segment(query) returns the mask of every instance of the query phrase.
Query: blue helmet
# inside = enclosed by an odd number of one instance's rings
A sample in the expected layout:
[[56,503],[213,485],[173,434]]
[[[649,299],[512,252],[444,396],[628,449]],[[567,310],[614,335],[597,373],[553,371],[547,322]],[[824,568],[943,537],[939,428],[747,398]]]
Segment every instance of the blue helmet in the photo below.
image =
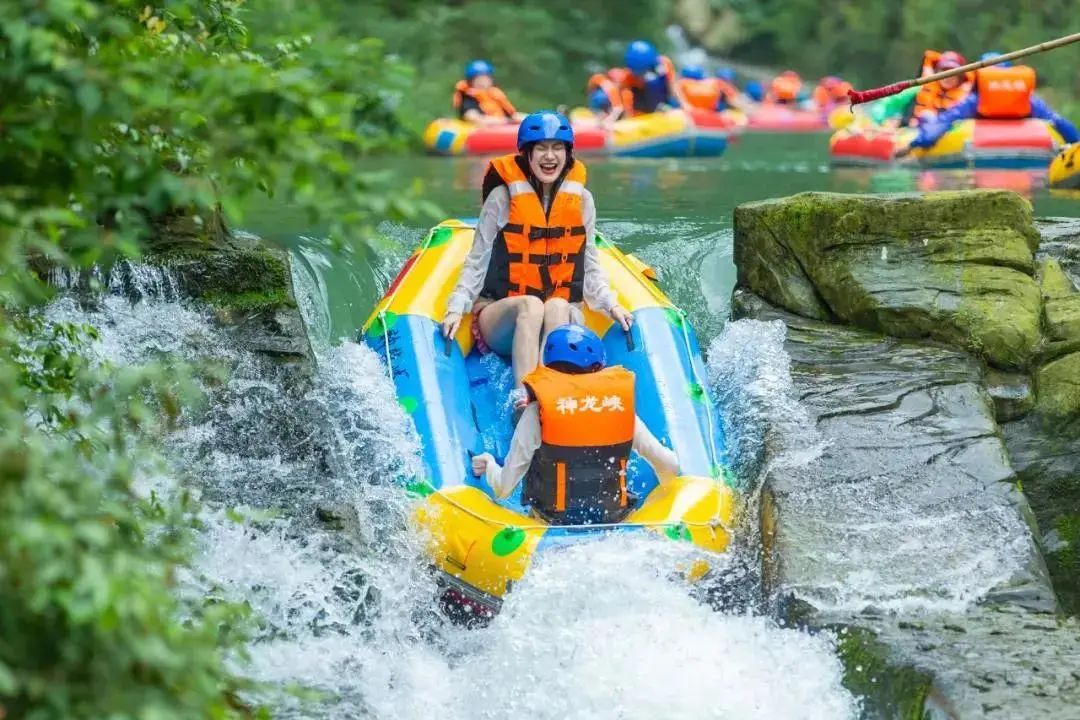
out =
[[705,71],[700,65],[687,65],[682,68],[680,72],[681,77],[696,80],[705,80]]
[[[979,57],[980,61],[992,60],[993,59],[1001,56],[1001,53],[996,51],[989,51],[984,53]],[[1012,67],[1012,61],[1005,61],[996,64],[1000,67]]]
[[597,88],[589,95],[588,102],[588,107],[593,110],[607,111],[611,109],[611,102],[607,94],[603,89]]
[[764,89],[761,83],[755,80],[751,80],[746,83],[745,90],[746,94],[755,102],[761,102],[764,98]]
[[548,334],[543,353],[543,364],[549,366],[555,363],[565,363],[585,371],[595,371],[605,368],[606,358],[603,343],[597,334],[584,326],[573,324],[566,324],[557,327]]
[[736,74],[734,70],[728,67],[721,67],[716,70],[715,77],[733,84],[736,80]]
[[624,58],[624,65],[635,74],[640,75],[653,70],[659,62],[659,55],[656,49],[651,43],[641,40],[635,40],[628,45]]
[[465,80],[470,81],[478,76],[483,75],[494,76],[494,67],[485,60],[479,59],[468,62],[465,68]]
[[517,149],[522,152],[526,145],[542,141],[551,140],[562,141],[572,148],[574,141],[574,133],[570,122],[563,114],[550,110],[533,112],[523,120],[518,128],[517,139]]

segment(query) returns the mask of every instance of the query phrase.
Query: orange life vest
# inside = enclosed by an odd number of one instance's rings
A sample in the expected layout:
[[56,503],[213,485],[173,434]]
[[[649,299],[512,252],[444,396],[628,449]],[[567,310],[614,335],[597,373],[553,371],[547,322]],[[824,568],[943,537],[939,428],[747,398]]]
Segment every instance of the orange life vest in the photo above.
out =
[[480,89],[473,87],[466,81],[462,80],[456,84],[453,96],[453,107],[460,112],[465,97],[470,97],[476,101],[482,114],[495,117],[512,117],[516,110],[504,93],[497,87],[493,86],[487,89]]
[[1031,96],[1036,86],[1036,74],[1034,69],[1028,66],[1018,66],[1008,67],[992,66],[978,70],[976,83],[978,96],[977,111],[979,116],[989,118],[1025,118],[1031,115]]
[[786,103],[795,102],[798,98],[799,93],[802,87],[802,81],[798,74],[793,71],[785,71],[775,78],[770,85],[769,99],[775,102]]
[[[974,77],[973,73],[966,73],[962,83],[951,90],[945,90],[938,81],[922,86],[916,96],[911,118],[913,125],[919,116],[929,111],[939,113],[960,102],[971,92]],[[935,65],[944,53],[928,49],[924,53],[921,71],[921,78],[936,73]]]
[[966,81],[950,90],[946,90],[937,80],[921,87],[916,97],[912,117],[917,118],[928,111],[932,111],[938,114],[962,101],[972,91],[971,82]]
[[582,210],[582,199],[586,178],[586,167],[576,159],[557,187],[546,214],[541,199],[522,166],[525,162],[521,156],[512,154],[497,158],[490,163],[484,183],[486,193],[499,185],[506,185],[510,196],[508,221],[499,231],[494,241],[482,295],[492,299],[531,294],[545,300],[555,297],[574,302],[583,300],[584,268],[584,252],[587,239]]
[[620,69],[613,69],[604,74],[598,73],[591,76],[587,88],[590,92],[598,88],[603,90],[608,99],[612,110],[621,109],[625,117],[632,113],[633,99],[632,91],[622,84],[625,79],[626,71],[619,72]]
[[688,105],[694,108],[711,111],[715,111],[721,97],[722,89],[717,79],[702,79],[680,78],[678,82],[680,90]]
[[632,447],[636,419],[634,403],[634,373],[618,366],[587,374],[566,374],[541,365],[522,380],[539,407],[542,440],[526,476],[522,500],[550,522],[618,522],[632,509],[626,481],[626,466]]

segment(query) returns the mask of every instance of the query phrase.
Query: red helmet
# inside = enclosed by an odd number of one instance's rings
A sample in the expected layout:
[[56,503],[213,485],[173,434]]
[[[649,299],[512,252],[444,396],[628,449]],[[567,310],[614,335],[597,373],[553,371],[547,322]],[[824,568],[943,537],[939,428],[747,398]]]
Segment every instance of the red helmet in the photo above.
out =
[[955,51],[950,50],[942,53],[935,63],[935,69],[942,70],[956,68],[968,64],[962,55]]

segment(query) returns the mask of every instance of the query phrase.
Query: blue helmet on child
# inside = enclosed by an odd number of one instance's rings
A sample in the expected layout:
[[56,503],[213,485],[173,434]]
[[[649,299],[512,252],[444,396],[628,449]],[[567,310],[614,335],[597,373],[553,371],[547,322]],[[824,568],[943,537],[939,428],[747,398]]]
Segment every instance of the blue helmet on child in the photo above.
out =
[[698,65],[687,65],[682,68],[680,72],[681,77],[696,80],[704,80],[706,75],[704,68]]
[[477,59],[469,62],[465,68],[465,77],[466,81],[470,81],[478,76],[483,75],[494,76],[494,67],[485,60]]
[[603,369],[606,364],[606,356],[602,340],[595,332],[581,325],[573,324],[566,324],[555,328],[549,334],[544,346],[543,355],[543,363],[547,366],[557,363],[565,363],[582,370],[591,372]]
[[715,76],[720,79],[733,84],[736,80],[736,73],[731,67],[720,67],[715,71]]
[[589,109],[597,111],[607,111],[611,110],[611,102],[606,92],[602,88],[597,88],[589,95],[588,102]]
[[[992,60],[993,59],[1001,56],[1001,53],[996,51],[990,51],[983,53],[980,57],[980,61]],[[1005,61],[1003,62],[996,63],[997,66],[1002,67],[1012,67],[1012,61]]]
[[528,145],[538,142],[552,140],[564,142],[571,149],[574,142],[574,133],[570,122],[563,114],[550,110],[546,110],[530,114],[520,124],[517,135],[517,147],[520,152]]
[[641,40],[636,40],[629,44],[624,57],[624,65],[637,76],[653,70],[659,61],[659,55],[656,49],[651,43]]

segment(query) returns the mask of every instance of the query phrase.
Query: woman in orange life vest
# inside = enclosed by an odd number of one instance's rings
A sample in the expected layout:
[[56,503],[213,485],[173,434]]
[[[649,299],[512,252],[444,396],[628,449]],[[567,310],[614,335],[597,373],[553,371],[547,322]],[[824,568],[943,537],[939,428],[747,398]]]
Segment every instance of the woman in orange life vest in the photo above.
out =
[[456,84],[453,97],[453,104],[460,119],[479,124],[503,124],[509,122],[519,122],[525,115],[517,111],[503,92],[493,83],[494,68],[485,60],[474,60],[467,64],[465,70],[465,79]]
[[[956,76],[929,83],[921,87],[916,95],[911,113],[912,119],[911,124],[921,124],[934,119],[941,113],[965,99],[971,91],[974,78],[970,72],[962,76]],[[966,64],[964,57],[955,51],[948,51],[940,53],[928,49],[924,54],[924,59],[922,72],[923,76],[959,67]]]
[[586,172],[584,165],[572,156],[573,130],[565,116],[548,110],[527,116],[518,129],[518,153],[497,158],[490,163],[483,184],[483,200],[472,248],[465,260],[459,280],[449,298],[442,328],[446,337],[455,336],[464,312],[474,312],[473,333],[479,347],[511,356],[515,380],[511,400],[517,409],[524,406],[525,394],[522,379],[538,365],[541,333],[581,317],[580,304],[584,301],[595,311],[607,313],[627,331],[634,320],[619,304],[600,265],[595,242],[595,206],[591,193],[585,188]]
[[553,329],[544,343],[543,363],[524,378],[531,402],[517,423],[503,469],[487,452],[473,457],[473,474],[485,477],[497,498],[507,498],[524,477],[523,503],[530,505],[533,514],[552,524],[587,524],[620,522],[634,508],[635,498],[627,489],[626,466],[632,449],[653,466],[662,485],[678,475],[678,457],[655,438],[634,410],[634,373],[621,367],[607,367],[603,343],[595,333],[580,325],[567,324]]

